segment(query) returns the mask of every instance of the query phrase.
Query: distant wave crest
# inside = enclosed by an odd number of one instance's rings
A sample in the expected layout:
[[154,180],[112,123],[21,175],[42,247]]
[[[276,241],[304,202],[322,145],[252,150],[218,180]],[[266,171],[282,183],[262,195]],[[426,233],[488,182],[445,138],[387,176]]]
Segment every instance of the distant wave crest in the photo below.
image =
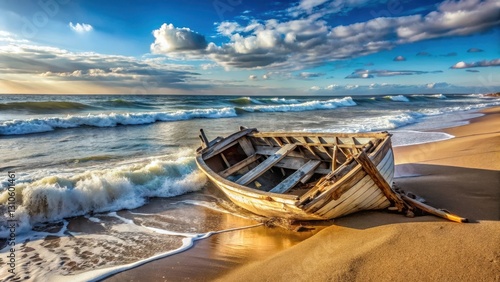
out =
[[410,101],[406,96],[402,95],[398,95],[394,96],[386,96],[384,97],[393,101],[400,102],[410,102]]
[[116,108],[155,108],[155,105],[149,103],[136,101],[129,101],[121,99],[114,99],[103,102],[101,106],[111,107]]
[[447,97],[445,95],[441,94],[434,94],[436,95],[431,95],[431,97],[441,99],[447,99]]
[[209,109],[181,110],[174,112],[127,113],[117,113],[81,116],[54,117],[7,121],[0,123],[0,135],[18,135],[45,132],[61,128],[72,128],[84,126],[101,127],[114,127],[120,125],[133,125],[148,124],[160,121],[172,121],[185,120],[199,118],[223,118],[236,116],[236,111],[232,108],[222,108],[218,109]]
[[231,98],[230,102],[236,105],[243,105],[258,104],[262,104],[264,103],[256,99],[249,97],[238,97],[240,98],[232,99]]
[[284,104],[292,104],[301,103],[296,99],[279,98],[272,98],[271,101],[275,103]]
[[323,110],[334,109],[340,107],[354,106],[357,105],[351,97],[344,97],[344,98],[325,100],[316,100],[305,102],[291,103],[275,105],[265,105],[242,107],[241,109],[248,112],[298,112],[302,111]]

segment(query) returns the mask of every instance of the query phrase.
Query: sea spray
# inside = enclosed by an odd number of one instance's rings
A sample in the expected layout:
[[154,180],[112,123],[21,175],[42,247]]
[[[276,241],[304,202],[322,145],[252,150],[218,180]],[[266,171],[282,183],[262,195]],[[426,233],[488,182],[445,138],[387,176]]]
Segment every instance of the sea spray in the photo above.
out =
[[[19,231],[27,231],[34,223],[59,220],[63,218],[98,212],[112,211],[136,208],[143,205],[148,197],[171,197],[198,190],[202,188],[206,181],[205,177],[196,167],[193,157],[180,157],[173,160],[155,159],[143,162],[119,166],[115,168],[89,170],[73,175],[60,174],[45,177],[16,185],[17,207],[15,213],[20,225]],[[0,196],[0,203],[5,204],[9,195],[4,191]],[[1,224],[0,237],[6,236],[7,230]]]

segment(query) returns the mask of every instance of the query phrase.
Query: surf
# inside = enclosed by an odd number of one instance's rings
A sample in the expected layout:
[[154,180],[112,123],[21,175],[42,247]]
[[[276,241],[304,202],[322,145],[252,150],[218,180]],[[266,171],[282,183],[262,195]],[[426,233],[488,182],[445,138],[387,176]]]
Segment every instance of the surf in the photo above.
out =
[[[15,187],[17,198],[17,207],[15,215],[19,222],[19,231],[29,231],[35,223],[57,221],[65,218],[95,213],[114,211],[137,208],[145,204],[150,197],[172,197],[199,190],[205,185],[206,177],[196,167],[192,150],[186,148],[179,153],[160,158],[155,158],[143,160],[132,163],[117,165],[113,168],[97,167],[91,167],[84,171],[76,172],[60,170],[56,175],[40,177],[36,175],[24,175]],[[2,183],[2,193],[0,193],[0,202],[5,208],[8,198],[8,194],[5,188],[6,183]],[[0,229],[0,237],[7,236],[6,222],[2,222]]]
[[85,126],[96,127],[115,127],[121,125],[134,125],[149,124],[157,122],[162,122],[186,120],[200,118],[213,118],[211,119],[233,117],[237,115],[233,108],[210,108],[208,109],[182,110],[167,112],[126,113],[93,114],[89,114],[85,116],[75,116],[69,115],[65,117],[58,117],[36,118],[20,120],[15,120],[5,121],[0,123],[0,135],[19,135],[52,131],[57,129],[74,128]]
[[344,97],[344,98],[325,100],[315,100],[306,102],[290,103],[275,105],[263,105],[243,107],[242,106],[241,110],[249,112],[297,112],[317,110],[326,110],[335,109],[341,107],[355,106],[357,105],[351,97]]

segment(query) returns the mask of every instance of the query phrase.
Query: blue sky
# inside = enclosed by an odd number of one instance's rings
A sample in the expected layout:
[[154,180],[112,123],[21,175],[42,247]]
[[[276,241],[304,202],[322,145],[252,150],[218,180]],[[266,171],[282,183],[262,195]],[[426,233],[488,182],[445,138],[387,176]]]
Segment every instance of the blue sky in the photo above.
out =
[[367,0],[315,0],[281,1],[218,0],[202,1],[136,1],[20,0],[16,1],[0,0],[0,93],[95,94],[201,94],[266,95],[333,95],[435,93],[480,93],[500,91],[500,2],[496,0],[426,1],[394,0],[379,1]]

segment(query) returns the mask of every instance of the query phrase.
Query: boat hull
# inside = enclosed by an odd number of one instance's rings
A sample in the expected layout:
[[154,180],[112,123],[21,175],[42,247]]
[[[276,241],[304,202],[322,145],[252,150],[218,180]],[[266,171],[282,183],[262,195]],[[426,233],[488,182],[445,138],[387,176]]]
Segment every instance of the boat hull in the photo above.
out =
[[[341,217],[362,210],[374,210],[387,208],[391,203],[371,177],[363,170],[359,164],[352,169],[351,173],[339,181],[350,187],[342,187],[316,198],[310,203],[301,203],[301,197],[260,191],[243,186],[227,180],[215,173],[206,165],[201,156],[197,156],[197,165],[208,177],[233,203],[242,208],[265,217],[277,217],[295,220],[324,220]],[[387,183],[392,183],[394,172],[394,160],[392,148],[389,140],[381,148],[369,156],[372,161]],[[340,195],[333,193],[343,190]],[[330,191],[327,187],[325,190]]]

